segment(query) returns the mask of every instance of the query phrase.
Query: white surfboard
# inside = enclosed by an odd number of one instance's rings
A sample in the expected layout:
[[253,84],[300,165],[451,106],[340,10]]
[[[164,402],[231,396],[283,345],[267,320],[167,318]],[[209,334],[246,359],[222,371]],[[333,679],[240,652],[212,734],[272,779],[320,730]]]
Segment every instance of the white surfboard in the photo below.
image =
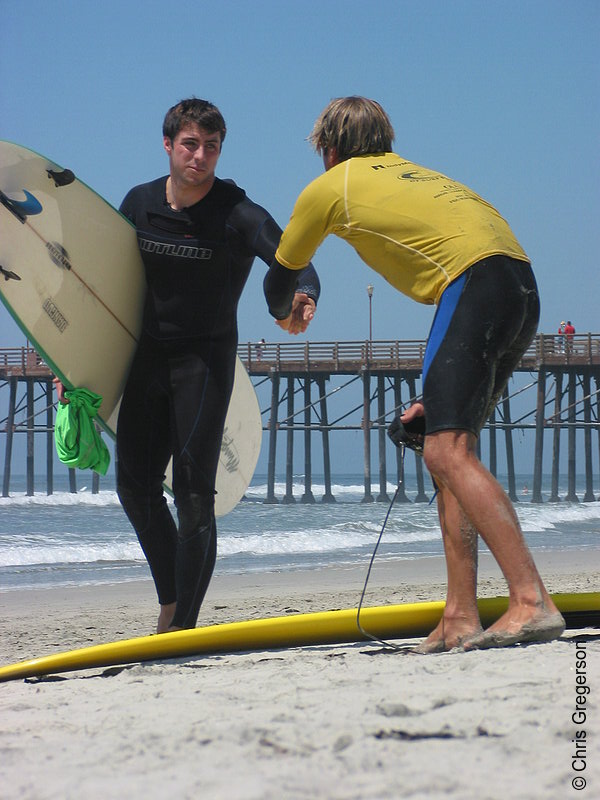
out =
[[[0,140],[0,298],[41,357],[68,388],[86,387],[104,398],[98,420],[111,436],[115,435],[118,408],[140,332],[145,291],[144,272],[134,227],[116,210],[69,171],[29,149]],[[216,515],[223,516],[238,503],[250,483],[260,452],[262,426],[258,401],[247,372],[238,357],[233,391],[226,422],[217,477]]]

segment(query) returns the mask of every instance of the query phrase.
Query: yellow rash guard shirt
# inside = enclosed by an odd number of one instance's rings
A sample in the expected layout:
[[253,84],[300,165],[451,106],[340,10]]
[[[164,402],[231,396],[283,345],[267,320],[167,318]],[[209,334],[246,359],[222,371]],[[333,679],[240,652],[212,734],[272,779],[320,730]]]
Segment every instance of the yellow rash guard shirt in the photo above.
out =
[[392,152],[351,158],[335,166],[309,184],[300,195],[276,253],[276,260],[289,269],[300,269],[306,266],[326,236],[332,233],[351,244],[363,260],[397,289],[417,301],[426,304],[437,304],[447,285],[475,263],[491,255],[505,255],[529,263],[528,258],[506,222],[495,209],[469,188],[442,174],[417,165]]

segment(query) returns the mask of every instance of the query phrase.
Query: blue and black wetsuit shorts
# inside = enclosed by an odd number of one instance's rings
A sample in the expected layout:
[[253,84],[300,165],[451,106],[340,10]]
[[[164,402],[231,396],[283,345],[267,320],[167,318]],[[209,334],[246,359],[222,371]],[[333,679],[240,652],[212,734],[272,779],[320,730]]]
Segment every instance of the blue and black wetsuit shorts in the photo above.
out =
[[536,333],[540,310],[538,290],[530,263],[497,254],[477,262],[448,286],[444,292],[433,322],[426,349],[423,372],[423,401],[425,409],[427,434],[445,430],[467,430],[477,436],[500,398],[510,377]]

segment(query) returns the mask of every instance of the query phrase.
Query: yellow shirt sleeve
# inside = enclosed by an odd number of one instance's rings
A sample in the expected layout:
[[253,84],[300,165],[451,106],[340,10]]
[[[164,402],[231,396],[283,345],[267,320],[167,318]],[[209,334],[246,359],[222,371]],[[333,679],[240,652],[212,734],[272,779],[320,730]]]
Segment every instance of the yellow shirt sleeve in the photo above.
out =
[[325,174],[316,179],[303,190],[297,200],[289,222],[284,231],[275,255],[278,261],[289,269],[298,270],[306,267],[325,238],[331,233],[335,233],[336,224],[335,220],[339,213],[339,202],[344,199],[322,179],[328,176]]

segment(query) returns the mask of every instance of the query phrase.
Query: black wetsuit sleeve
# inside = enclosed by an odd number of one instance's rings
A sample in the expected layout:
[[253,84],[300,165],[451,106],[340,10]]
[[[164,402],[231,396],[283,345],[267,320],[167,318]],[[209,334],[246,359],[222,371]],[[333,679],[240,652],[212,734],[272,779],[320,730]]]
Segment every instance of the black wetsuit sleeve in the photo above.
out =
[[[267,264],[270,268],[265,279],[265,293],[270,313],[277,319],[284,319],[290,314],[294,292],[303,292],[317,303],[320,295],[320,283],[317,272],[311,263],[302,270],[290,271],[276,262],[275,255],[282,234],[282,230],[266,210],[251,201],[247,200],[238,206],[237,223],[236,227],[245,229],[247,233],[251,232],[249,244],[253,252]],[[274,265],[290,274],[285,285],[285,296],[289,288],[289,303],[282,295],[282,288],[272,287],[267,294],[267,288]]]
[[264,291],[270,314],[276,319],[280,320],[288,317],[291,312],[294,295],[296,291],[302,291],[312,297],[311,293],[304,288],[304,281],[307,271],[312,270],[318,282],[318,276],[311,264],[302,271],[288,269],[282,265],[274,258],[263,284]]

